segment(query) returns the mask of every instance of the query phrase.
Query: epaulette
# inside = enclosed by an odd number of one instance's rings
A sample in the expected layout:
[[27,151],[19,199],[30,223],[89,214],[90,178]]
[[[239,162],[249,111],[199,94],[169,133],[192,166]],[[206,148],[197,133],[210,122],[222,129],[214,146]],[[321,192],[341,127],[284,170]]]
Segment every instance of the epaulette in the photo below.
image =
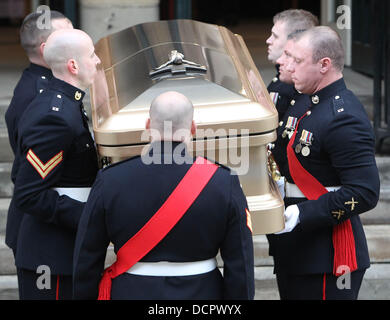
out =
[[332,98],[333,107],[334,111],[334,114],[337,115],[342,113],[346,110],[344,108],[345,104],[344,101],[342,97],[338,95],[336,95],[336,96]]
[[125,159],[121,161],[105,166],[107,167],[102,168],[102,171],[104,171],[114,167],[120,164],[134,160],[141,157],[141,155],[136,155],[138,156],[131,157],[127,159]]
[[47,87],[49,82],[48,78],[45,76],[41,76],[37,79],[36,84],[36,89],[38,93],[42,93]]
[[50,103],[50,111],[57,112],[61,111],[62,106],[63,102],[63,98],[62,94],[58,93],[55,93]]

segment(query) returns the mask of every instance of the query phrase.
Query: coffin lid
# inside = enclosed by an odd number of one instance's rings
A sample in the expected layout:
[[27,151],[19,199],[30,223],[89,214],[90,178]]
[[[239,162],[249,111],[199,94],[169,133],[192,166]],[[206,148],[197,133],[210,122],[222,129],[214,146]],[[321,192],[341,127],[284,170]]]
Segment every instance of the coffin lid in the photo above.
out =
[[[102,61],[91,89],[91,101],[95,140],[98,145],[114,146],[139,144],[143,142],[141,138],[149,112],[150,102],[159,94],[166,91],[177,91],[187,96],[194,104],[194,119],[199,129],[213,129],[199,131],[194,139],[212,138],[217,129],[235,129],[240,135],[240,130],[246,129],[249,134],[256,135],[270,132],[276,129],[278,124],[277,112],[260,75],[241,36],[233,33],[223,27],[191,20],[170,20],[139,24],[108,36],[99,40],[95,45],[96,53]],[[182,58],[172,63],[168,64],[172,56]]]

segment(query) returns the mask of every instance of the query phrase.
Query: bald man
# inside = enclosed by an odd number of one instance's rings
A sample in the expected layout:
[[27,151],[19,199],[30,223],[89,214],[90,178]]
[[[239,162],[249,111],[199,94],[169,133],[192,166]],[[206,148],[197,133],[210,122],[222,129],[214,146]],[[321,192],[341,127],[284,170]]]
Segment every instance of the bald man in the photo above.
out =
[[18,170],[15,183],[14,196],[15,205],[24,212],[17,244],[16,265],[21,275],[19,285],[20,299],[70,299],[72,290],[72,262],[75,237],[80,216],[97,173],[98,167],[96,151],[83,110],[82,103],[86,88],[92,83],[96,70],[96,65],[101,62],[95,54],[92,41],[87,34],[80,30],[58,30],[48,37],[44,50],[44,58],[54,74],[47,89],[34,99],[22,116],[18,132],[17,159]]
[[[48,86],[49,81],[53,76],[49,67],[43,58],[43,49],[46,41],[50,34],[57,30],[73,28],[71,21],[58,11],[50,10],[50,28],[38,28],[38,22],[41,17],[41,13],[31,13],[25,17],[20,28],[20,36],[21,44],[27,55],[30,64],[24,71],[14,90],[13,96],[5,115],[5,119],[8,131],[9,142],[15,156],[16,154],[18,135],[18,127],[19,121],[25,110],[32,100]],[[17,239],[18,232],[23,213],[16,208],[12,199],[8,212],[5,243],[16,253]],[[16,159],[14,161],[11,177],[12,182],[15,182],[18,167]]]
[[[79,299],[174,299],[254,299],[254,279],[253,248],[250,217],[246,201],[237,176],[229,168],[209,162],[201,165],[188,154],[187,146],[196,130],[193,118],[193,106],[185,96],[176,92],[165,92],[155,98],[150,107],[150,116],[146,124],[152,140],[150,147],[143,155],[112,165],[99,172],[81,219],[77,236],[74,259],[74,298]],[[102,275],[107,247],[112,241],[118,260]],[[223,277],[216,265],[215,258],[219,250],[224,263]],[[168,224],[184,205],[181,215],[172,224]],[[198,190],[198,183],[207,176],[204,187]],[[175,188],[179,185],[188,185],[185,190]],[[210,169],[214,170],[210,178],[206,172]],[[189,206],[184,206],[188,198],[192,199]],[[158,234],[158,240],[149,245]]]

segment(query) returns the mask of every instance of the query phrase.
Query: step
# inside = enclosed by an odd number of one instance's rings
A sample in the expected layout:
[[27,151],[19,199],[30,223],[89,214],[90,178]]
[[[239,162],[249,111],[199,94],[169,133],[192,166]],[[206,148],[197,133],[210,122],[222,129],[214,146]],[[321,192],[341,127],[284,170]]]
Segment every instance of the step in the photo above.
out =
[[[390,225],[364,225],[364,229],[368,245],[371,263],[390,263],[390,251],[388,245],[390,242]],[[259,235],[253,237],[254,244],[255,266],[273,266],[273,258],[268,255],[268,249],[269,247],[267,239],[265,235]]]
[[0,163],[5,162],[13,162],[14,157],[13,152],[10,146],[9,142],[7,129],[4,127],[0,127]]
[[0,275],[15,275],[16,271],[15,262],[12,250],[5,244],[5,237],[4,235],[0,235]]
[[[390,264],[373,264],[366,272],[363,279],[358,300],[390,300]],[[273,273],[273,267],[255,267],[255,300],[278,300],[280,299],[277,287],[276,277]],[[17,278],[14,274],[13,276],[0,276],[0,300],[19,300]]]
[[5,233],[6,225],[8,210],[11,200],[10,198],[0,198],[0,235],[4,234]]
[[12,163],[10,162],[0,162],[0,198],[8,198],[12,197],[13,191],[13,184],[11,180]]

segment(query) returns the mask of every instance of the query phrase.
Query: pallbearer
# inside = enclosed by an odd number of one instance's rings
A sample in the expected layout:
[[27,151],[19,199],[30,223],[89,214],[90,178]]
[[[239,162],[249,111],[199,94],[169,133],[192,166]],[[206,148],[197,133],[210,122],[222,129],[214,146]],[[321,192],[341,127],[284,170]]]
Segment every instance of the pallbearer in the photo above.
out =
[[[16,177],[14,195],[15,203],[24,213],[20,228],[17,245],[16,264],[20,271],[20,299],[70,299],[72,290],[72,262],[75,236],[79,220],[91,186],[95,179],[98,167],[96,150],[89,129],[82,102],[87,88],[92,82],[96,73],[96,67],[100,60],[95,54],[92,41],[88,35],[80,30],[70,29],[56,31],[48,38],[44,51],[44,57],[53,72],[53,76],[46,89],[29,105],[20,120],[18,134],[17,157],[19,161],[19,169]],[[40,276],[45,276],[45,285],[38,281]],[[46,271],[44,275],[36,272],[43,267]]]
[[[328,27],[316,27],[298,35],[288,54],[291,58],[287,68],[291,73],[297,90],[310,96],[309,107],[298,119],[294,132],[287,146],[287,152],[289,172],[287,176],[285,201],[287,208],[285,213],[286,227],[282,232],[269,237],[271,251],[274,259],[279,291],[282,299],[357,299],[363,276],[370,263],[365,235],[359,215],[375,207],[379,196],[379,176],[375,161],[374,146],[375,138],[371,125],[364,108],[352,92],[347,89],[343,79],[344,53],[341,40],[337,33]],[[347,289],[340,285],[339,276],[344,276],[343,282],[348,281]]]
[[[192,103],[182,94],[175,92],[165,92],[152,101],[146,128],[150,130],[152,143],[143,155],[111,165],[99,172],[81,219],[76,241],[74,260],[74,299],[144,299],[148,300],[175,299],[254,299],[254,264],[251,216],[237,175],[227,167],[209,161],[201,157],[194,158],[187,152],[187,146],[195,132]],[[118,260],[103,272],[107,247],[111,240]],[[217,267],[215,258],[219,250],[224,263],[223,277]]]

